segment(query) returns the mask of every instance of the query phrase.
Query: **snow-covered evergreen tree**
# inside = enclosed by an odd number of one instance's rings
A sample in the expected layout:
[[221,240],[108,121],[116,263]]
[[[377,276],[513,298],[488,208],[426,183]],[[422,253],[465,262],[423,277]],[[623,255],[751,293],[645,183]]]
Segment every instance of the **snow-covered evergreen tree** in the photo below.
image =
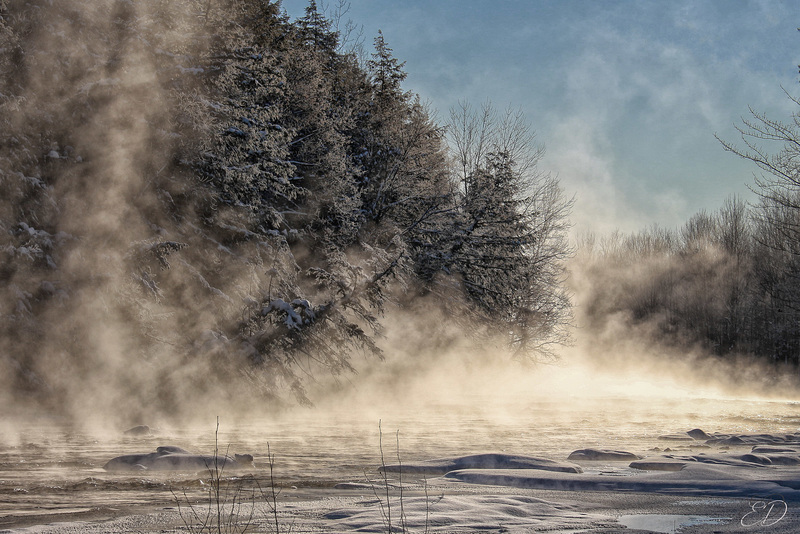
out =
[[[501,327],[512,344],[531,348],[531,340],[551,339],[564,317],[563,296],[556,288],[563,252],[557,252],[566,207],[553,180],[528,181],[514,145],[502,141],[479,158],[467,177],[451,172],[445,133],[415,96],[402,89],[406,73],[379,32],[372,58],[362,66],[352,53],[342,53],[339,33],[313,1],[302,18],[292,23],[277,2],[220,0],[48,2],[0,1],[0,297],[0,383],[9,391],[26,390],[54,409],[67,397],[87,406],[95,402],[92,385],[103,381],[106,404],[125,398],[141,413],[191,402],[294,397],[304,403],[308,377],[351,371],[354,353],[381,355],[382,314],[393,301],[400,308],[419,293],[446,287],[452,309],[469,310],[476,323]],[[466,178],[471,188],[458,190]]]

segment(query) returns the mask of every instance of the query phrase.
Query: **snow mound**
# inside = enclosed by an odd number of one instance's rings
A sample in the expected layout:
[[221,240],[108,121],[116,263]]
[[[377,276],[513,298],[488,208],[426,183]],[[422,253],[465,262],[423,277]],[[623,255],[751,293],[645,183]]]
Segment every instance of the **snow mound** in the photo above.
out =
[[383,466],[380,471],[432,475],[443,475],[451,471],[466,469],[524,469],[541,470],[570,473],[579,473],[583,471],[581,467],[573,463],[542,458],[516,455],[496,454],[489,453],[452,458],[437,459],[418,462]]
[[193,454],[176,446],[163,446],[157,448],[156,452],[149,453],[118,456],[108,461],[103,468],[107,471],[141,471],[145,470],[158,471],[188,471],[247,468],[252,466],[253,457],[249,455],[237,455],[233,458],[227,456],[201,455]]
[[669,472],[659,471],[631,470],[628,476],[610,475],[599,473],[570,474],[535,470],[463,470],[446,473],[445,478],[473,484],[562,491],[633,493],[653,493],[689,496],[707,496],[711,495],[748,498],[757,495],[780,494],[784,500],[800,501],[800,491],[791,488],[788,481],[794,480],[798,472],[787,473],[785,479],[778,477],[771,478],[754,476],[751,469],[739,470],[730,465],[710,465],[688,462],[682,470]]
[[641,457],[630,452],[622,451],[590,448],[573,451],[568,457],[568,460],[579,461],[633,461],[641,459]]
[[[535,532],[540,530],[559,531],[577,529],[581,531],[592,526],[610,526],[615,524],[611,517],[581,511],[575,503],[556,503],[526,496],[477,496],[444,495],[433,497],[407,497],[403,499],[402,518],[399,500],[392,500],[392,529],[415,532],[432,531],[453,532],[496,531],[501,524],[504,531],[516,531]],[[358,506],[348,506],[332,510],[323,516],[326,520],[335,520],[338,532],[387,532],[386,518],[374,501],[370,501]],[[384,515],[387,510],[383,502]]]
[[715,433],[709,434],[699,429],[694,429],[687,432],[668,434],[660,436],[658,439],[672,441],[701,441],[708,445],[727,446],[784,445],[794,445],[800,447],[800,433],[784,434],[737,434]]

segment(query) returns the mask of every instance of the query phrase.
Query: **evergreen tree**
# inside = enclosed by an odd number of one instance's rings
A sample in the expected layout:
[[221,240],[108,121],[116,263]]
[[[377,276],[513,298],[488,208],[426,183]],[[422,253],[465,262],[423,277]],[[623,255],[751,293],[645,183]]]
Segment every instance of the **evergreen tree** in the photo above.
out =
[[[11,390],[49,391],[53,406],[69,395],[91,405],[89,382],[101,379],[112,384],[113,398],[135,399],[141,413],[200,399],[283,398],[287,392],[305,403],[308,377],[352,371],[351,360],[359,352],[382,356],[377,342],[388,303],[407,304],[418,292],[446,290],[454,308],[470,309],[478,324],[502,325],[513,345],[549,340],[565,308],[553,284],[560,275],[560,253],[554,252],[566,208],[554,180],[531,178],[514,135],[496,137],[491,151],[483,151],[468,176],[460,177],[449,169],[445,133],[418,99],[401,88],[406,74],[379,32],[371,60],[362,68],[353,54],[341,54],[340,34],[312,0],[302,18],[292,23],[277,2],[225,0],[211,2],[143,0],[136,3],[104,0],[91,4],[0,0],[0,275],[0,333],[0,381]],[[475,187],[458,189],[468,177]],[[81,377],[73,384],[61,376]]]
[[552,357],[551,345],[564,343],[568,337],[565,327],[570,313],[569,299],[563,288],[564,262],[570,254],[566,241],[567,218],[572,202],[564,199],[556,180],[535,170],[544,149],[533,144],[530,133],[521,114],[509,111],[500,120],[488,104],[477,114],[472,113],[468,105],[462,105],[460,109],[451,111],[450,129],[459,172],[454,179],[462,186],[457,205],[458,221],[444,241],[449,248],[446,270],[460,275],[466,293],[482,318],[497,330],[506,332],[509,343],[521,358]]

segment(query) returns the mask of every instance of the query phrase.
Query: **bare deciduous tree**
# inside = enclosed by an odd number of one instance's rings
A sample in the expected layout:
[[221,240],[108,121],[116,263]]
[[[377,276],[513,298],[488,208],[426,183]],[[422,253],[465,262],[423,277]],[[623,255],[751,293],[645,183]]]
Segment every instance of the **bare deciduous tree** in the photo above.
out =
[[475,111],[466,101],[451,110],[448,131],[455,168],[454,175],[461,187],[456,202],[461,219],[451,240],[451,269],[460,275],[467,295],[484,316],[507,330],[509,343],[520,357],[552,356],[551,344],[567,342],[566,327],[570,316],[570,302],[563,286],[564,262],[571,252],[566,240],[567,218],[573,202],[565,198],[556,178],[537,169],[545,148],[535,142],[535,136],[520,110],[510,109],[499,115],[488,102]]

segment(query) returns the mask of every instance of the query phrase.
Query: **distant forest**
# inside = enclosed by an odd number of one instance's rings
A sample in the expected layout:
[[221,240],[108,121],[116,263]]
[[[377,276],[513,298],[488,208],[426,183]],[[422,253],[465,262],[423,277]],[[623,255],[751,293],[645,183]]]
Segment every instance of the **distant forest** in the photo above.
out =
[[0,9],[0,165],[0,392],[56,409],[124,406],[142,413],[199,399],[307,399],[307,384],[322,373],[336,376],[352,372],[354,355],[382,356],[380,339],[388,314],[405,314],[422,327],[455,323],[478,338],[500,339],[517,359],[541,360],[567,339],[571,303],[564,285],[569,207],[555,178],[536,169],[542,151],[519,113],[465,103],[451,112],[447,124],[438,124],[417,96],[403,90],[404,67],[380,33],[366,52],[339,12],[325,14],[311,1],[302,17],[291,22],[278,2],[259,0],[123,0],[73,1],[1,0]]
[[596,332],[603,331],[613,322],[638,326],[652,341],[680,348],[699,347],[703,352],[721,357],[744,357],[777,365],[786,372],[795,373],[800,362],[800,163],[800,115],[794,114],[790,123],[777,122],[755,112],[739,129],[741,139],[738,145],[728,140],[720,140],[724,149],[755,163],[761,171],[752,187],[758,198],[752,205],[733,195],[715,212],[700,211],[676,231],[656,226],[631,235],[583,236],[574,266],[581,278],[584,327]]

